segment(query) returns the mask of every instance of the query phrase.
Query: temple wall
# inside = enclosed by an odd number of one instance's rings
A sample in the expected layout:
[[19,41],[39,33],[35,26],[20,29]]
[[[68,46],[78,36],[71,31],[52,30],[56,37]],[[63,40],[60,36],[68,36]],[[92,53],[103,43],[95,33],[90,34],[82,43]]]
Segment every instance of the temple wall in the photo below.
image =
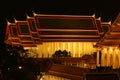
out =
[[102,51],[101,64],[103,66],[112,66],[114,68],[120,68],[120,49],[115,47],[106,47],[108,48],[103,48]]
[[[26,49],[29,49],[30,55],[31,56],[41,58],[41,57],[43,58],[47,58],[52,56],[52,54],[54,54],[56,50],[65,50],[70,51],[72,57],[80,57],[86,54],[93,54],[91,53],[99,51],[97,49],[92,46],[96,43],[90,42],[45,42],[42,44],[36,46],[38,47],[31,47]],[[100,58],[101,62],[101,66],[103,66],[107,67],[111,66],[114,68],[112,69],[120,68],[120,49],[117,47],[103,47],[101,50],[101,60]],[[97,52],[97,63],[96,65],[100,65],[99,62],[100,62],[99,59],[100,54],[99,56]]]
[[60,50],[65,50],[69,52],[70,51],[72,57],[80,57],[86,54],[92,54],[92,53],[97,51],[95,50],[97,49],[93,48],[93,45],[96,43],[90,42],[45,42],[42,44],[36,46],[38,47],[29,48],[29,50],[32,56],[36,54],[35,53],[39,54],[36,56],[41,57],[51,57],[53,53],[54,55],[55,51]]

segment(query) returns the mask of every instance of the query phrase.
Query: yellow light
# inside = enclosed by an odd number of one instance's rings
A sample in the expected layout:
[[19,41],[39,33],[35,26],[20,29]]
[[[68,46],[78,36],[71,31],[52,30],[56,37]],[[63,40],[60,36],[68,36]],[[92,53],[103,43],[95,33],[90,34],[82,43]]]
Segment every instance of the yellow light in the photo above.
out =
[[[71,56],[74,57],[81,57],[83,55],[87,54],[91,54],[97,50],[97,49],[93,47],[93,44],[96,44],[92,42],[45,42],[41,45],[37,45],[37,50],[36,48],[38,55],[39,53],[39,57],[48,57],[48,53],[50,58],[52,55],[52,53],[53,55],[55,51],[58,50],[66,50],[71,52]],[[42,56],[43,53],[44,56]],[[101,48],[100,49],[101,51]],[[30,49],[29,50],[30,52]]]
[[22,66],[19,66],[18,69],[22,69]]

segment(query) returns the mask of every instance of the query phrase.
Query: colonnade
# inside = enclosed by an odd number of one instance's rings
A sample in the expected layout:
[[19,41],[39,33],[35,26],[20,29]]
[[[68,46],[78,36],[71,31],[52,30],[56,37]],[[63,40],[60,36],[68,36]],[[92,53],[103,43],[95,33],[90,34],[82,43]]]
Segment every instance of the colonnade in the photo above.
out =
[[[101,50],[101,59],[99,59],[100,54],[99,53],[96,47],[95,49],[93,46],[95,43],[93,42],[45,42],[42,44],[36,46],[38,47],[29,48],[30,54],[32,56],[36,54],[37,54],[38,59],[39,58],[43,57],[44,58],[51,57],[53,53],[54,55],[55,51],[59,50],[63,50],[70,51],[72,57],[81,57],[86,54],[94,54],[92,53],[97,52],[97,61],[96,59],[97,64],[95,65],[100,66],[98,65],[105,66],[112,66],[114,68],[120,68],[120,49],[117,47],[103,47]],[[100,61],[98,60],[101,60],[101,64],[99,63]]]
[[65,50],[69,52],[70,51],[72,57],[80,57],[86,54],[91,54],[97,50],[92,46],[96,43],[92,42],[44,42],[43,44],[37,45],[38,46],[34,48],[33,46],[33,48],[29,48],[31,55],[35,55],[31,53],[37,53],[38,55],[38,57],[51,57],[52,55],[53,53],[54,55],[55,51],[60,50]]
[[117,47],[105,47],[100,51],[102,52],[101,59],[101,66],[111,66],[114,68],[112,69],[119,68],[120,68],[120,49]]

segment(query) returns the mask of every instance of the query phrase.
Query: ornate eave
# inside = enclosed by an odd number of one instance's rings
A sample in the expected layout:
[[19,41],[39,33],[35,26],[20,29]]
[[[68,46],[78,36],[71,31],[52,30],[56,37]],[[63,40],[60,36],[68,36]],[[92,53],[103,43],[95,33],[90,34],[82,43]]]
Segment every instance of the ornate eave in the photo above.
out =
[[[119,46],[120,42],[120,24],[119,26],[120,22],[119,19],[120,21],[120,13],[112,24],[109,24],[109,28],[106,33],[106,35],[105,33],[102,39],[101,38],[100,45],[101,43],[104,47],[104,45]],[[108,25],[108,24],[107,23],[107,25]]]
[[[6,34],[7,34],[12,35],[10,36],[13,39],[14,37],[17,38],[16,43],[19,43],[24,46],[36,46],[38,44],[42,44],[44,42],[101,42],[99,43],[103,42],[104,44],[104,40],[108,37],[105,36],[109,33],[107,32],[112,33],[111,30],[111,26],[110,22],[101,22],[101,19],[99,18],[96,19],[94,15],[89,16],[85,15],[58,15],[34,14],[34,16],[32,17],[27,16],[27,17],[26,21],[17,21],[16,19],[15,23],[11,24],[8,24],[7,27]],[[5,42],[9,42],[13,44],[13,40],[10,41],[9,40],[8,36],[6,35],[6,39]]]

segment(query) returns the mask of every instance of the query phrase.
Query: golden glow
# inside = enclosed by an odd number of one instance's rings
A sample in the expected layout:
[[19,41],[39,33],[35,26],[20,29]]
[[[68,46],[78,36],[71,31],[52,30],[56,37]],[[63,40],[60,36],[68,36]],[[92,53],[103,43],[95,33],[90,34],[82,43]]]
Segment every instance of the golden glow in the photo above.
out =
[[120,54],[120,49],[115,47],[106,47],[108,48],[103,48],[102,51],[102,57],[101,61],[102,59],[101,63],[102,61],[101,65],[104,66],[112,66],[114,69],[119,68],[120,68],[120,56],[119,52]]
[[56,50],[66,50],[71,52],[72,57],[80,57],[86,54],[92,54],[92,53],[97,51],[95,50],[97,49],[93,48],[93,44],[96,44],[93,42],[45,42],[41,45],[37,45],[37,49],[33,48],[31,48],[29,49],[36,50],[36,53],[38,53],[38,57],[48,57],[48,54],[50,58],[52,55],[53,54],[54,54]]
[[14,18],[16,17],[13,18],[15,23],[19,22]]
[[95,17],[95,13],[91,16],[94,17]]
[[32,11],[34,16],[35,16],[39,15],[37,14],[33,11]]
[[59,77],[51,75],[45,75],[44,78],[39,79],[42,80],[71,80],[66,78],[60,77]]
[[109,49],[109,53],[112,54],[113,52],[113,48],[111,46]]
[[32,18],[26,14],[27,18],[27,19]]
[[[98,50],[92,46],[96,43],[90,42],[44,42],[43,44],[39,45],[37,45],[37,47],[30,48],[26,48],[29,49],[31,57],[32,56],[36,54],[38,54],[37,58],[38,57],[45,57],[43,58],[47,57],[51,57],[52,55],[53,54],[54,54],[56,50],[66,50],[71,52],[71,56],[74,57],[80,57],[86,54],[92,54],[93,52],[97,52]],[[119,52],[120,54],[120,49],[116,47],[103,47],[101,50],[102,53],[101,58],[101,66],[111,66],[114,68],[112,69],[120,68],[120,56]],[[97,61],[97,65],[99,65],[99,59],[98,61],[99,57],[98,59],[99,53],[97,57],[98,58]]]
[[19,66],[18,69],[22,69],[22,66]]
[[10,25],[11,24],[8,20],[7,23],[7,25]]

